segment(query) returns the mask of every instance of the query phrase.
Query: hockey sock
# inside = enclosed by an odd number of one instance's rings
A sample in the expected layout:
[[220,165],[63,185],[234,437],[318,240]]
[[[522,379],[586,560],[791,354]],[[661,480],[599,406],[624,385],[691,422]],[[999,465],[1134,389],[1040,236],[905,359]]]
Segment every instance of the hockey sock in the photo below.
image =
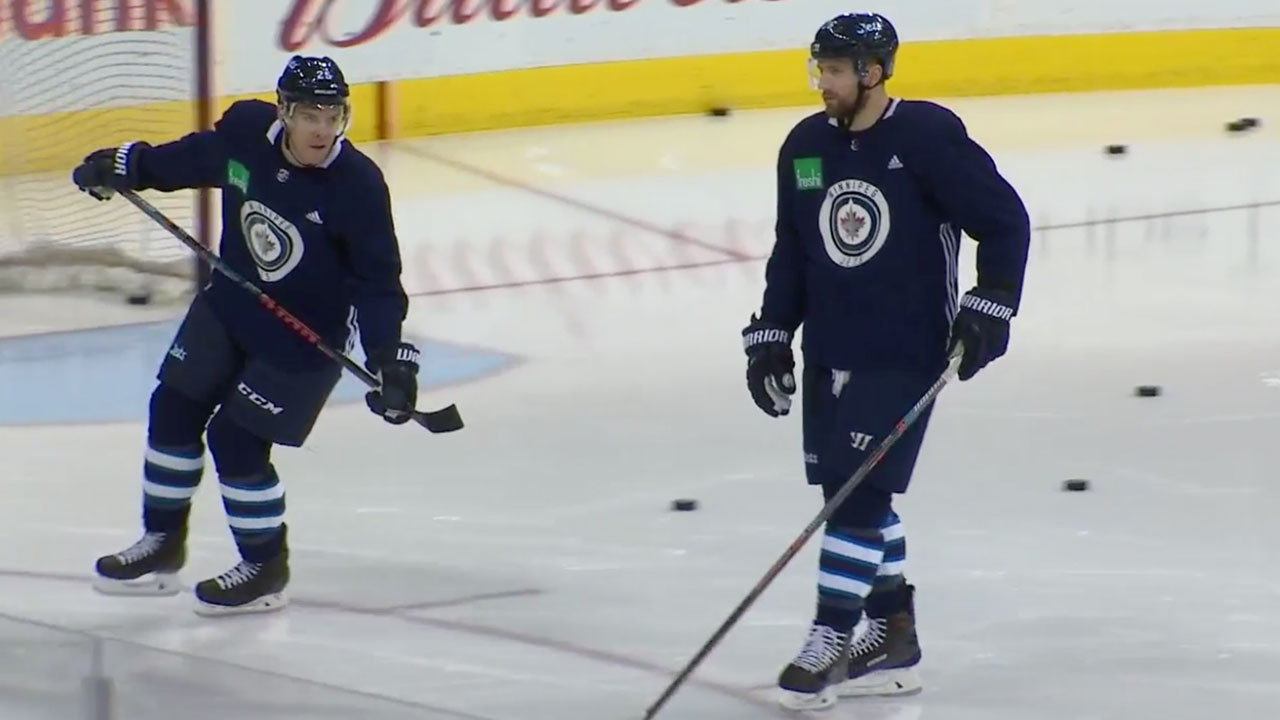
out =
[[185,529],[191,503],[202,477],[204,465],[204,446],[200,439],[211,411],[206,406],[185,396],[163,383],[153,391],[150,401],[148,436],[143,469],[143,524],[148,532],[177,532]]
[[284,536],[285,493],[270,459],[271,442],[253,435],[220,411],[210,423],[208,435],[210,449],[216,464],[228,524],[243,559],[250,562],[265,562],[282,551]]
[[866,612],[873,617],[884,617],[898,610],[901,603],[902,589],[905,585],[906,538],[904,529],[898,514],[890,510],[880,531],[885,544],[883,561],[878,570],[873,589],[867,601]]
[[904,573],[906,558],[906,540],[904,527],[898,515],[892,509],[888,514],[880,532],[885,542],[884,559],[878,571],[877,576],[876,588],[892,589],[904,581]]
[[877,576],[877,570],[884,558],[884,540],[879,529],[859,529],[828,526],[822,540],[819,565],[817,622],[844,633],[851,632],[861,616],[867,597],[871,592]]
[[285,493],[274,468],[269,465],[264,472],[255,476],[233,477],[220,476],[221,491],[228,522],[242,557],[247,561],[260,563],[268,561],[282,550],[285,506]]

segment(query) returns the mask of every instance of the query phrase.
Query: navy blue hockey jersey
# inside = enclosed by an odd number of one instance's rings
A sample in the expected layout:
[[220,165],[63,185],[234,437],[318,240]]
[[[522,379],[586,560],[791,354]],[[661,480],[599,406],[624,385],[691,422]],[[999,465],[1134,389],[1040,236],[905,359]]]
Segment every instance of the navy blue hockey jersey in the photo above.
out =
[[958,258],[961,229],[977,240],[978,285],[1006,288],[1020,296],[1030,237],[1028,214],[1019,196],[999,173],[988,153],[969,137],[962,121],[947,109],[934,103],[893,99],[880,120],[867,130],[852,132],[839,128],[821,111],[797,123],[782,145],[778,158],[776,241],[767,265],[761,319],[794,330],[803,323],[803,349],[806,362],[851,371],[893,369],[933,374],[945,366],[950,327],[957,308]]
[[[285,132],[274,105],[254,99],[233,103],[210,131],[193,133],[173,142],[136,150],[141,187],[165,191],[200,187],[221,188],[222,217],[219,254],[233,268],[322,336],[331,347],[343,349],[357,326],[365,353],[398,344],[408,302],[400,281],[401,263],[387,186],[378,165],[342,138],[322,165],[309,169],[288,163],[280,147]],[[252,295],[216,271],[204,292],[217,315],[244,350],[284,369],[310,369],[330,362],[257,302]]]

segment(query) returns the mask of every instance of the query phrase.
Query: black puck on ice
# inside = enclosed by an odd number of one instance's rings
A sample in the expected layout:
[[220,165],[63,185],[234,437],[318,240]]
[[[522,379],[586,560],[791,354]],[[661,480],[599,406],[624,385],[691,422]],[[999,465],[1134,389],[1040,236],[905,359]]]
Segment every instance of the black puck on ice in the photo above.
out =
[[1106,153],[1110,155],[1124,155],[1127,151],[1127,146],[1122,144],[1108,144],[1105,149]]
[[673,511],[693,511],[697,509],[698,505],[697,501],[692,499],[678,499],[673,501],[671,506]]
[[1089,484],[1087,480],[1083,479],[1070,479],[1063,482],[1063,491],[1079,492],[1089,490]]
[[1252,117],[1245,117],[1226,123],[1226,130],[1229,132],[1241,132],[1255,128],[1259,125],[1259,119]]
[[147,305],[151,303],[152,298],[150,292],[144,291],[131,293],[126,297],[126,302],[131,305]]
[[730,115],[730,109],[722,106],[711,107],[709,111],[710,116],[719,117],[724,117]]
[[1157,397],[1162,393],[1160,386],[1152,385],[1142,385],[1135,388],[1134,394],[1139,397]]

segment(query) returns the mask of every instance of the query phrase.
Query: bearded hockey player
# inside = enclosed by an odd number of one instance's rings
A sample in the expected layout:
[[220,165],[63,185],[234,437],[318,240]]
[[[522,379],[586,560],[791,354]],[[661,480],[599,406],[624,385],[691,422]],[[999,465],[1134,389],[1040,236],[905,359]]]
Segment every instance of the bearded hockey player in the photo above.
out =
[[[822,25],[811,44],[811,72],[826,109],[799,122],[782,144],[778,159],[776,241],[766,268],[762,307],[743,332],[749,390],[756,404],[770,416],[787,415],[796,387],[791,339],[803,323],[802,427],[807,480],[830,500],[940,375],[956,342],[963,344],[959,378],[965,381],[1007,350],[1010,322],[1019,308],[1030,233],[1024,203],[955,114],[937,104],[890,98],[884,84],[892,76],[899,38],[889,21],[879,14],[844,14]],[[903,526],[892,505],[893,495],[906,492],[929,421],[927,409],[828,520],[821,543],[816,609],[804,647],[779,675],[780,702],[789,709],[823,709],[842,696],[912,693],[921,689],[912,585],[905,580],[906,541]],[[977,241],[977,285],[957,299],[961,230]]]
[[[379,168],[344,137],[350,118],[349,88],[338,65],[329,58],[295,56],[278,80],[276,105],[255,100],[233,103],[212,129],[153,147],[141,141],[93,152],[73,171],[74,184],[102,201],[118,190],[220,188],[222,199],[221,257],[241,275],[255,278],[273,298],[322,336],[331,347],[352,347],[357,329],[370,371],[380,376],[382,388],[365,396],[371,410],[393,424],[409,421],[417,396],[418,350],[400,338],[407,307],[387,185]],[[220,614],[274,610],[285,606],[289,574],[284,491],[270,458],[273,445],[302,446],[339,378],[341,368],[300,338],[246,291],[218,273],[193,301],[158,371],[159,382],[151,396],[142,485],[142,538],[126,549],[97,560],[95,587],[104,593],[170,595],[180,592],[177,573],[185,564],[189,508],[203,474],[206,445],[216,468],[226,517],[242,560],[233,569],[195,585],[198,614]]]

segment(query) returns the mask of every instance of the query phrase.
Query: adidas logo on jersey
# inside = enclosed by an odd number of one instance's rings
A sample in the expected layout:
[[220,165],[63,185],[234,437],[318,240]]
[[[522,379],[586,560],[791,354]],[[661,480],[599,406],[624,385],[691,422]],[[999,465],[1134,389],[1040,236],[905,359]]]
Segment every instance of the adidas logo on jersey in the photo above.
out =
[[888,169],[900,169],[904,167],[898,156],[895,153],[891,158],[888,164]]
[[319,225],[323,224],[320,214],[316,211],[313,210],[305,215],[306,219],[310,221],[315,224]]

